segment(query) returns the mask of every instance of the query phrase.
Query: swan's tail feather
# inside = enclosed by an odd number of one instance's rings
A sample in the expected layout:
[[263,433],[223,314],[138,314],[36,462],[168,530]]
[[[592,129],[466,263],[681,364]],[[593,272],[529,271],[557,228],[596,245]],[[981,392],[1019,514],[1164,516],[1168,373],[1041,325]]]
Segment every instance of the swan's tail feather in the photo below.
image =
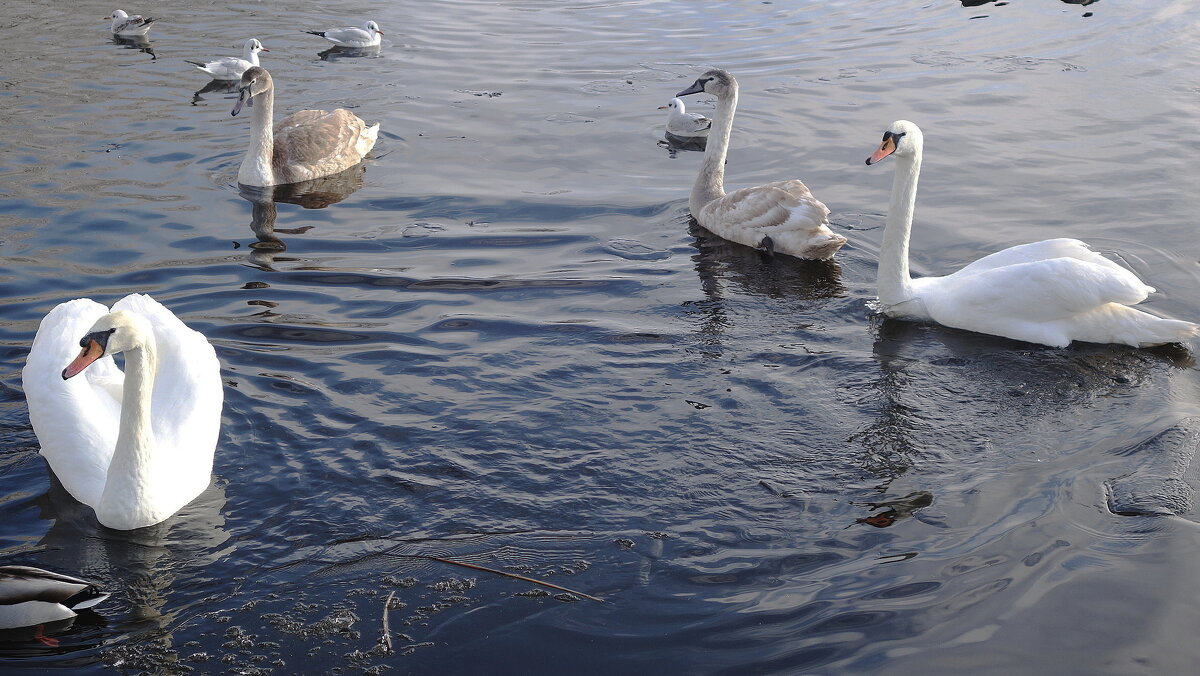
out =
[[1140,347],[1149,347],[1166,344],[1177,343],[1186,343],[1200,335],[1200,326],[1191,322],[1180,320],[1158,318],[1154,317],[1154,322],[1145,328],[1148,335],[1143,335],[1138,345]]

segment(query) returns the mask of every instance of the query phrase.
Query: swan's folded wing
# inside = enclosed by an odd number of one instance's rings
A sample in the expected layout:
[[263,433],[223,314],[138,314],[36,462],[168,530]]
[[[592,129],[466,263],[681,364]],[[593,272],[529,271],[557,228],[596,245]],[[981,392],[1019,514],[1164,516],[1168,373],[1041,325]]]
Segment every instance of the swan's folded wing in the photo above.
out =
[[954,274],[965,276],[987,270],[1023,263],[1060,258],[1070,258],[1084,261],[1112,269],[1116,273],[1132,274],[1119,265],[1093,250],[1085,242],[1071,238],[1057,238],[1013,246],[981,258],[962,268]]
[[79,341],[99,318],[108,313],[108,308],[89,299],[78,299],[57,305],[41,322],[22,373],[22,382],[28,404],[31,423],[41,446],[41,452],[61,482],[76,499],[93,506],[98,504],[116,440],[120,410],[120,393],[123,375],[110,357],[101,358],[76,377],[66,380],[61,377],[62,371],[80,352]]
[[1114,264],[1106,265],[1075,258],[1056,258],[1015,264],[991,269],[960,277],[958,273],[937,280],[937,284],[944,287],[926,298],[926,306],[934,320],[950,326],[981,330],[964,324],[961,318],[974,318],[987,323],[1012,321],[1047,322],[1066,319],[1109,303],[1131,305],[1143,301],[1151,290],[1132,273]]
[[735,224],[740,229],[755,231],[762,230],[764,235],[777,228],[811,230],[828,223],[829,209],[812,195],[811,191],[799,180],[789,180],[736,190],[708,203],[701,210],[703,217],[698,220],[707,227],[718,231],[707,224]]
[[302,110],[282,120],[275,128],[275,154],[273,160],[277,168],[289,166],[314,166],[332,163],[339,165],[344,169],[360,161],[365,154],[359,141],[367,127],[361,119],[344,109],[337,109],[331,112],[316,110]]
[[219,434],[223,395],[220,366],[213,348],[204,335],[188,327],[167,308],[145,294],[132,294],[115,303],[113,308],[134,311],[147,319],[153,328],[158,362],[151,407],[152,426],[157,446],[162,449],[163,466],[157,480],[164,489],[190,494],[189,499],[207,487],[211,474],[213,455]]

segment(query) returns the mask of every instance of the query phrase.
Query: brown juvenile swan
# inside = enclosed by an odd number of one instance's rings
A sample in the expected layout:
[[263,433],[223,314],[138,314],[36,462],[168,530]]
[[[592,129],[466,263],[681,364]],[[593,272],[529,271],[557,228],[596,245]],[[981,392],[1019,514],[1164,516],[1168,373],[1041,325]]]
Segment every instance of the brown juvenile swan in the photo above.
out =
[[236,116],[247,102],[253,108],[251,144],[238,172],[238,183],[251,186],[273,186],[309,180],[338,173],[359,163],[376,143],[379,124],[368,127],[364,121],[344,108],[329,112],[318,110],[303,110],[286,117],[272,128],[274,94],[273,81],[269,73],[261,67],[252,67],[243,73],[238,87],[240,96],[230,114]]
[[809,189],[799,180],[780,181],[742,189],[726,194],[723,185],[724,170],[734,114],[738,99],[738,83],[729,72],[714,68],[700,76],[693,85],[676,95],[681,96],[704,92],[717,96],[718,100],[702,166],[691,193],[689,205],[692,215],[701,226],[728,240],[806,259],[829,259],[848,240],[834,233],[828,227],[828,208],[814,197]]

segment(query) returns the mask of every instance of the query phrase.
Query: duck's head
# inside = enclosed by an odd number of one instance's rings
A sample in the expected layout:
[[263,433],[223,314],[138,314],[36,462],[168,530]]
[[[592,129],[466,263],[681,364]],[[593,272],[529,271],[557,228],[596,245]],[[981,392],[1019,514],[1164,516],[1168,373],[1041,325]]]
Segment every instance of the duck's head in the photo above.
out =
[[375,21],[371,20],[372,21],[367,21],[364,25],[364,29],[369,32],[377,33],[381,35],[385,34],[380,30],[379,25]]
[[82,350],[76,358],[63,369],[61,376],[65,380],[79,374],[88,366],[100,358],[131,350],[142,348],[153,333],[148,321],[140,315],[119,309],[102,316],[78,342]]
[[875,164],[891,154],[900,157],[910,157],[916,154],[923,142],[922,132],[916,124],[906,120],[897,120],[884,133],[882,142],[876,150],[866,161],[867,165]]
[[231,112],[233,116],[238,115],[245,103],[253,107],[253,97],[269,90],[273,87],[273,82],[269,73],[263,68],[255,66],[245,70],[237,87],[239,97]]
[[728,72],[722,69],[712,69],[703,74],[688,88],[678,93],[677,97],[704,92],[715,95],[719,98],[725,98],[737,92],[738,86],[736,79]]

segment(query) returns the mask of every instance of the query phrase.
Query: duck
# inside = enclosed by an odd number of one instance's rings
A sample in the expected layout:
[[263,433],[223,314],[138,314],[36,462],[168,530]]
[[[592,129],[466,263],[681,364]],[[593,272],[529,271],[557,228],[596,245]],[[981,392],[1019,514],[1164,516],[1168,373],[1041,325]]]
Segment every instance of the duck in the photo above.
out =
[[258,52],[269,52],[258,39],[252,38],[244,43],[243,57],[223,57],[207,63],[192,61],[186,62],[194,65],[200,70],[210,75],[213,80],[238,80],[245,71],[251,67],[260,65]]
[[[220,428],[223,397],[219,363],[211,343],[150,296],[136,293],[122,298],[110,308],[85,297],[56,305],[41,321],[21,375],[30,417],[44,459],[73,498],[93,508],[100,525],[120,531],[152,526],[169,518],[208,487]],[[112,356],[124,353],[125,371],[119,370]]]
[[692,216],[701,226],[727,240],[803,259],[828,260],[847,242],[847,238],[831,231],[828,220],[829,209],[815,197],[802,181],[793,179],[744,188],[725,194],[723,182],[725,165],[734,115],[738,101],[738,83],[732,74],[720,68],[706,71],[688,88],[678,93],[677,98],[702,92],[717,96],[717,107],[712,119],[712,128],[699,174],[691,192],[689,205]]
[[[29,566],[10,565],[0,567],[0,629],[11,629],[40,625],[76,617],[79,610],[93,607],[108,598],[109,594],[102,592],[93,582]],[[49,645],[57,645],[57,640],[38,636]]]
[[152,27],[152,23],[158,20],[154,18],[144,18],[140,15],[128,15],[124,10],[118,9],[113,11],[111,15],[104,18],[112,20],[111,33],[118,37],[144,37]]
[[877,285],[879,309],[884,315],[900,319],[932,322],[956,328],[1059,348],[1076,341],[1144,347],[1183,342],[1197,335],[1197,325],[1191,322],[1158,317],[1132,306],[1145,300],[1155,289],[1142,282],[1134,273],[1097,252],[1078,239],[1058,238],[1018,245],[985,256],[946,276],[911,278],[909,270],[909,241],[923,150],[923,133],[915,123],[902,119],[892,123],[866,164],[873,165],[892,155],[896,158],[896,168],[880,253]]
[[680,137],[687,138],[707,137],[712,124],[710,119],[698,113],[687,113],[683,100],[673,97],[667,105],[658,107],[659,111],[665,109],[669,111],[666,126],[667,133]]
[[321,31],[310,31],[306,30],[301,32],[322,37],[338,46],[357,48],[375,47],[381,44],[381,37],[384,33],[375,21],[369,20],[364,23],[362,27],[345,27]]
[[338,173],[359,163],[376,143],[380,123],[368,127],[364,121],[346,109],[336,109],[331,112],[320,110],[303,110],[286,117],[272,128],[274,93],[273,80],[268,71],[260,67],[252,67],[243,73],[238,89],[239,97],[230,115],[237,116],[245,103],[254,107],[251,144],[239,169],[238,182],[243,185],[263,187],[300,182]]

